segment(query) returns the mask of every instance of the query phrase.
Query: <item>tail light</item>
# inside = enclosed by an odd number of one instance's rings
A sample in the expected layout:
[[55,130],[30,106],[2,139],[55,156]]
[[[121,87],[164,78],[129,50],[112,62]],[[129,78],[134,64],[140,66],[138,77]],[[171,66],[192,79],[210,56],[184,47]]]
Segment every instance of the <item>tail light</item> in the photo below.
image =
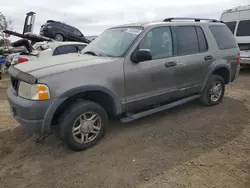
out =
[[17,64],[23,63],[29,60],[27,58],[19,57],[18,60]]
[[237,64],[240,65],[240,53],[238,53],[238,55]]

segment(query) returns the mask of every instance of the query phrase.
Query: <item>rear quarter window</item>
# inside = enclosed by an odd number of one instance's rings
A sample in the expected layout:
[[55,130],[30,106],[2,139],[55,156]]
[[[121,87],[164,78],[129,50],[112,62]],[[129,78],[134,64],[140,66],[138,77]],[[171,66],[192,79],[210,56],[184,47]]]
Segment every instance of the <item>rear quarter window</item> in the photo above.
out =
[[215,39],[219,49],[222,50],[234,48],[236,48],[238,47],[234,36],[231,31],[230,31],[226,25],[211,25],[213,26],[209,26],[210,31],[211,31],[214,38]]

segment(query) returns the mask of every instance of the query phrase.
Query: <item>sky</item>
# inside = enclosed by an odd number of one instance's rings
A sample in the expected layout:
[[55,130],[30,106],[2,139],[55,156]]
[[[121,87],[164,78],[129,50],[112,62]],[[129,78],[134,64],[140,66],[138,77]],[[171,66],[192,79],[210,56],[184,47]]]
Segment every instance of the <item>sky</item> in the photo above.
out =
[[113,26],[127,23],[148,21],[161,20],[168,17],[199,17],[220,19],[220,16],[223,10],[232,8],[236,6],[242,6],[250,4],[250,0],[45,0],[41,1],[35,0],[0,0],[0,10],[3,14],[12,19],[12,27],[14,31],[22,32],[26,13],[32,11],[36,12],[36,16],[34,32],[38,34],[41,26],[43,24],[48,20],[54,20],[61,21],[78,28],[85,36],[94,35],[98,35],[108,28]]

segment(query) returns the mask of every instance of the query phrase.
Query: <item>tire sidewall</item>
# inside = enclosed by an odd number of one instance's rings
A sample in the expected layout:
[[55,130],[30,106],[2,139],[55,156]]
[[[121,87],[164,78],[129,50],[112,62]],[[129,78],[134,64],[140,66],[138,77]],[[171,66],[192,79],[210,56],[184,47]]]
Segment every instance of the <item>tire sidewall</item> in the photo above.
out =
[[[65,113],[60,123],[60,136],[62,140],[69,148],[74,150],[77,151],[81,151],[86,149],[96,144],[104,135],[106,131],[107,121],[107,115],[104,109],[99,105],[93,102],[83,101],[77,103],[77,105],[73,105],[70,110]],[[75,140],[72,133],[72,129],[75,122],[78,117],[85,112],[94,112],[98,114],[101,119],[101,128],[99,133],[96,138],[92,141],[88,143],[84,144],[81,144],[75,141]]]
[[[225,85],[224,80],[221,76],[216,75],[212,75],[209,80],[205,89],[205,94],[204,92],[206,99],[207,97],[208,104],[211,106],[219,104],[222,100],[224,96],[225,89]],[[222,86],[222,92],[220,98],[216,101],[212,101],[210,95],[210,90],[212,89],[214,82],[220,82]]]

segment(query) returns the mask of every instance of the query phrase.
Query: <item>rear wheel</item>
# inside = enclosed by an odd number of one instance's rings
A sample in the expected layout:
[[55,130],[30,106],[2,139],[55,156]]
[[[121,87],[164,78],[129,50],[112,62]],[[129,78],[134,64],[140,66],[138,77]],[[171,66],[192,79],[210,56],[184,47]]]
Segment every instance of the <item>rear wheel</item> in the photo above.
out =
[[224,95],[225,89],[225,85],[224,80],[221,76],[217,75],[212,75],[209,79],[204,89],[200,98],[200,100],[202,104],[207,106],[211,106],[219,104],[222,100]]
[[94,145],[104,136],[106,128],[108,121],[107,115],[104,109],[98,104],[91,101],[78,101],[69,108],[62,116],[59,123],[60,124],[59,131],[59,135],[62,141],[71,149],[77,151],[81,151],[86,149]]
[[60,42],[64,40],[64,39],[63,35],[59,34],[56,34],[54,38],[56,41],[60,41]]

